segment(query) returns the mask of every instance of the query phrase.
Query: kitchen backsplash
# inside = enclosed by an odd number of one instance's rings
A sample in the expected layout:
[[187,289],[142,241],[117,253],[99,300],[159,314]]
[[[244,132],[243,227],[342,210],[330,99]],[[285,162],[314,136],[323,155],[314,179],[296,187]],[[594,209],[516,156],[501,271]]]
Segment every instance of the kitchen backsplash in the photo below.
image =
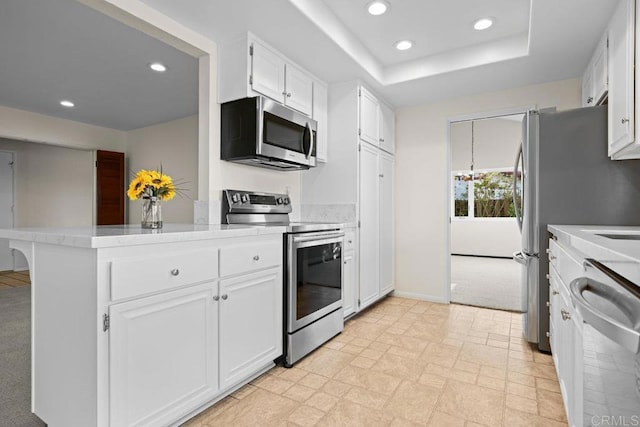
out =
[[325,204],[321,205],[309,204],[302,204],[300,207],[300,221],[317,222],[340,222],[344,223],[356,221],[356,204]]

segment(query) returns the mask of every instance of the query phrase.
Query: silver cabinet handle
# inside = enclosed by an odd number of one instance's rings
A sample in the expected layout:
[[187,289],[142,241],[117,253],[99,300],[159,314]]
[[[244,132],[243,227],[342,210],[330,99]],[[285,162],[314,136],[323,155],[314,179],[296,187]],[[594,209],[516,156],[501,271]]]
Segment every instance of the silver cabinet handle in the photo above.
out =
[[379,174],[380,179],[381,178],[384,178],[384,174]]
[[174,276],[178,276],[180,272],[178,268],[171,270],[171,275]]
[[291,93],[287,93],[286,95],[289,99],[292,95]]
[[354,242],[352,240],[348,240],[348,244],[349,242],[350,244]]
[[547,307],[551,307],[551,305],[550,301],[547,301],[546,304]]
[[567,320],[571,319],[571,314],[567,311],[565,309],[561,309],[561,313],[562,319],[566,321]]
[[288,94],[286,93],[288,92],[284,91],[283,90],[282,95],[286,95],[285,96]]
[[213,298],[214,301],[219,301],[219,297],[220,298],[218,295],[214,295]]
[[628,118],[622,118],[621,121],[622,124],[624,124],[630,121],[629,120]]
[[228,295],[227,294],[224,294],[220,297],[224,300],[227,300],[228,299]]
[[255,255],[254,257],[253,255],[253,260],[255,261],[259,261],[260,258],[259,255]]

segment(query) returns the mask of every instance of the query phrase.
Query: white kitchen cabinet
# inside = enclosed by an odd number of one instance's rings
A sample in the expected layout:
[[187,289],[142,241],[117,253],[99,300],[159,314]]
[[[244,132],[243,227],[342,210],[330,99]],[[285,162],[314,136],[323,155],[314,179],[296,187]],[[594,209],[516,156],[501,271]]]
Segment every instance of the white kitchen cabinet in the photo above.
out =
[[328,132],[329,128],[328,123],[328,89],[326,85],[320,82],[316,81],[313,84],[313,118],[317,123],[317,138],[316,157],[319,162],[326,162],[328,158]]
[[357,267],[356,252],[353,250],[347,251],[343,254],[343,311],[345,318],[353,314],[357,311],[357,291],[356,287],[357,283]]
[[379,237],[380,253],[380,295],[384,295],[393,290],[394,282],[394,216],[393,214],[395,205],[393,196],[394,176],[394,157],[386,153],[380,153],[379,158],[379,176],[380,180],[379,199],[380,225]]
[[395,151],[395,115],[392,109],[383,103],[379,103],[379,109],[379,147],[388,152],[393,154]]
[[218,101],[221,103],[261,94],[289,107],[309,116],[313,115],[314,101],[314,82],[323,83],[272,47],[251,33],[246,35],[234,41],[220,45],[218,53]]
[[220,345],[220,388],[224,389],[236,384],[278,357],[282,354],[283,327],[282,323],[283,303],[282,268],[278,267],[233,278],[221,280],[218,298],[219,305]]
[[582,106],[585,107],[600,105],[606,98],[608,91],[608,35],[606,31],[602,38],[598,44],[587,67],[583,76],[582,89]]
[[585,107],[594,106],[595,104],[594,100],[593,85],[593,75],[591,66],[588,66],[583,76],[582,83],[582,106]]
[[379,116],[379,103],[376,97],[366,89],[361,87],[359,90],[359,135],[361,139],[375,146],[379,146],[380,133]]
[[360,249],[359,253],[360,271],[360,282],[359,291],[360,309],[364,308],[377,300],[380,296],[380,269],[375,267],[380,266],[380,189],[379,166],[380,154],[379,150],[366,144],[361,144],[360,159]]
[[214,283],[207,283],[202,285],[113,305],[109,308],[110,320],[109,366],[110,390],[110,425],[117,426],[164,425],[167,419],[176,418],[198,407],[205,400],[214,396],[218,389],[217,354],[217,307],[213,300]]
[[608,99],[609,111],[608,134],[608,154],[615,160],[637,157],[640,153],[640,144],[635,142],[634,68],[635,42],[635,0],[621,0],[608,26],[608,37],[609,43],[608,58],[609,86]]

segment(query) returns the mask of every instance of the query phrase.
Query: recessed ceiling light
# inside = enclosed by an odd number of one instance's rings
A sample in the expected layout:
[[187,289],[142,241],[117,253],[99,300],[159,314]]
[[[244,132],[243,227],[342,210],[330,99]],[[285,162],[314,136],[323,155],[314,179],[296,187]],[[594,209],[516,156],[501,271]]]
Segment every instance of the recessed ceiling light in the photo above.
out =
[[373,2],[368,5],[367,9],[370,14],[376,16],[384,14],[387,10],[389,6],[388,2],[378,0]]
[[167,67],[161,63],[157,62],[155,63],[153,63],[149,64],[149,68],[157,72],[165,72],[167,69]]
[[407,40],[400,40],[402,41],[398,41],[395,45],[396,49],[403,51],[406,50],[410,49],[413,45],[413,44],[411,41]]
[[482,18],[477,20],[474,24],[474,29],[477,30],[484,30],[490,28],[493,24],[493,20],[490,18]]
[[76,105],[71,101],[67,100],[62,100],[61,102],[60,100],[60,105],[61,105],[68,108],[72,108]]

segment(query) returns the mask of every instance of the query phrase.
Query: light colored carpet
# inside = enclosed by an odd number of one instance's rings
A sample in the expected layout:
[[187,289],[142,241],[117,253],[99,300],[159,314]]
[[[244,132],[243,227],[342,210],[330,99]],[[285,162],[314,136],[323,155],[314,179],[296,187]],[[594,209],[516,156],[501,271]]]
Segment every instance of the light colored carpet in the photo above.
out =
[[452,284],[451,301],[456,303],[513,311],[522,312],[521,266],[510,259],[502,259],[451,255],[451,278]]
[[31,286],[22,286],[8,289],[0,289],[0,426],[23,427],[38,427],[46,425],[40,419],[31,413],[30,367],[31,355],[30,328]]

